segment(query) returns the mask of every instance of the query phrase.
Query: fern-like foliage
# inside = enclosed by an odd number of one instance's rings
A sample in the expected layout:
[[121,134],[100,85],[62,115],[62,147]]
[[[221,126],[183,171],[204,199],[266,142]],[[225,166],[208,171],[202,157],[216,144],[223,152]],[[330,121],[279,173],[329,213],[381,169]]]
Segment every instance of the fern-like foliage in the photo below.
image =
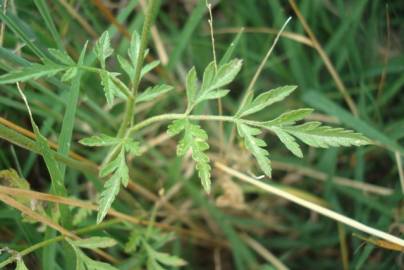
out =
[[262,139],[255,137],[263,132],[259,129],[242,123],[238,123],[237,126],[238,133],[244,140],[247,149],[253,154],[257,161],[260,167],[266,175],[270,177],[272,171],[269,158],[269,152],[264,148],[268,145]]
[[101,222],[104,218],[116,197],[120,189],[121,184],[125,187],[128,185],[129,177],[128,169],[125,157],[125,153],[130,153],[135,156],[140,154],[140,146],[139,142],[132,140],[112,137],[104,134],[99,135],[81,139],[80,143],[84,145],[101,147],[104,146],[114,146],[120,149],[116,157],[102,166],[99,173],[100,177],[107,177],[111,175],[105,183],[103,192],[101,192],[99,204],[99,210],[97,216],[97,223]]
[[[106,181],[100,197],[97,222],[101,222],[107,213],[122,186],[127,186],[129,179],[126,154],[140,155],[140,144],[129,137],[132,129],[137,130],[160,120],[169,120],[173,122],[168,126],[168,134],[173,135],[183,134],[177,145],[177,155],[182,156],[190,152],[203,187],[208,194],[211,189],[211,169],[210,162],[207,152],[209,148],[207,132],[196,121],[203,120],[227,121],[236,125],[239,137],[244,141],[244,145],[256,159],[259,167],[267,176],[271,177],[271,165],[266,143],[261,136],[263,130],[267,130],[276,135],[289,151],[298,157],[303,157],[303,153],[299,145],[298,140],[312,147],[358,146],[369,144],[369,140],[362,135],[349,130],[325,126],[318,122],[298,123],[312,113],[312,109],[306,108],[289,111],[282,114],[274,119],[263,121],[255,121],[249,118],[255,114],[263,111],[275,103],[283,100],[295,91],[296,86],[283,86],[267,91],[255,96],[251,90],[233,116],[198,115],[194,113],[194,108],[204,102],[225,97],[229,92],[228,86],[236,77],[242,66],[242,60],[234,59],[218,65],[214,61],[208,64],[203,72],[202,79],[198,80],[198,74],[194,66],[187,74],[185,87],[187,100],[186,111],[182,114],[166,114],[147,119],[142,122],[130,127],[127,133],[119,131],[116,137],[103,134],[83,139],[79,143],[92,147],[110,147],[111,149],[99,172],[100,177],[104,177]],[[130,83],[124,83],[121,79],[121,74],[107,69],[109,58],[113,57],[114,52],[108,32],[104,32],[95,45],[94,53],[98,60],[99,68],[87,66],[82,62],[77,63],[65,52],[54,49],[48,49],[50,59],[42,64],[34,64],[0,76],[0,84],[7,84],[52,76],[61,73],[61,80],[66,82],[75,77],[79,70],[92,72],[98,75],[108,105],[113,106],[115,99],[120,99],[133,105],[153,100],[174,89],[166,84],[152,86],[142,91],[134,91],[133,86],[137,86],[139,82],[137,77],[141,78],[158,65],[159,61],[154,61],[143,66],[138,65],[147,55],[147,50],[141,49],[141,40],[137,32],[133,33],[126,56],[117,55],[118,62]],[[83,58],[86,46],[83,47]],[[226,60],[230,57],[226,53]],[[152,263],[156,267],[160,265]]]
[[186,154],[190,149],[192,152],[192,157],[196,164],[196,168],[202,184],[206,192],[210,193],[211,186],[211,182],[210,178],[211,174],[211,168],[209,164],[209,158],[205,152],[209,147],[207,142],[208,136],[205,130],[202,129],[199,125],[191,123],[188,119],[181,119],[179,120],[175,120],[168,128],[168,133],[171,135],[176,135],[184,131],[184,135],[177,145],[177,155],[182,156]]
[[255,157],[260,168],[267,176],[271,177],[271,171],[270,162],[268,158],[268,152],[263,148],[267,146],[264,141],[253,136],[259,135],[262,129],[268,130],[275,134],[288,150],[296,156],[302,159],[303,155],[302,151],[295,138],[310,146],[324,148],[342,146],[349,146],[353,145],[357,146],[369,144],[370,140],[358,133],[340,128],[334,128],[326,126],[322,126],[320,122],[309,122],[302,124],[296,125],[296,122],[300,121],[312,113],[313,109],[307,108],[299,109],[286,112],[271,120],[260,122],[256,121],[252,122],[245,118],[245,117],[261,111],[276,102],[281,101],[291,94],[296,88],[296,86],[283,86],[265,92],[254,98],[252,94],[248,96],[244,105],[240,107],[235,116],[237,119],[237,126],[239,134],[244,139],[246,147]]

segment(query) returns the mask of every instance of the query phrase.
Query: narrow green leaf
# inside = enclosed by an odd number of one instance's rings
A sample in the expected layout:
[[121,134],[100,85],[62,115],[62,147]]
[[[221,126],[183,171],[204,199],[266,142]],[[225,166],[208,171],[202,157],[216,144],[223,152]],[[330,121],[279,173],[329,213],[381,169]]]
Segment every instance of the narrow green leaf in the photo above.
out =
[[220,90],[210,91],[209,93],[205,95],[203,100],[219,99],[227,95],[227,94],[231,91],[226,89],[222,89]]
[[205,89],[208,90],[221,88],[224,86],[232,82],[235,78],[239,72],[242,66],[242,60],[237,59],[233,59],[233,60],[229,62],[218,67],[217,74],[216,72],[215,78],[212,84],[209,85],[209,89]]
[[125,72],[128,76],[131,81],[133,80],[134,74],[134,68],[129,61],[125,58],[119,55],[117,55],[117,58],[119,63],[121,67]]
[[155,68],[160,64],[160,61],[156,60],[154,61],[153,61],[143,66],[142,70],[141,71],[141,78],[146,74],[148,73]]
[[121,140],[122,139],[113,137],[103,134],[99,134],[101,135],[97,135],[81,139],[79,142],[80,143],[87,146],[108,146],[115,145],[121,142]]
[[100,63],[102,68],[105,69],[105,62],[108,57],[112,55],[113,51],[111,47],[110,42],[109,32],[105,31],[101,36],[96,43],[94,48],[94,52],[98,59]]
[[245,103],[245,105],[239,111],[237,115],[241,117],[255,113],[262,110],[267,107],[273,104],[273,103],[281,101],[293,92],[297,87],[298,86],[283,86],[268,91],[259,95],[249,103]]
[[[66,107],[58,142],[59,147],[57,152],[63,155],[68,155],[70,148],[74,125],[76,112],[78,104],[81,82],[81,72],[78,72],[73,81],[69,92],[67,98],[66,103]],[[79,65],[83,65],[86,50],[87,46],[87,42],[81,52],[78,63]],[[63,178],[64,178],[66,165],[60,162],[60,170]]]
[[221,59],[219,63],[219,65],[222,65],[228,62],[231,58],[235,49],[237,46],[240,40],[242,34],[244,30],[244,28],[241,28],[241,29],[236,36],[232,42],[231,42],[222,58]]
[[34,0],[34,2],[40,12],[41,15],[48,29],[57,45],[59,49],[59,50],[63,50],[62,38],[60,36],[56,28],[52,18],[51,13],[45,0]]
[[367,145],[371,143],[370,140],[363,136],[362,134],[356,133],[350,130],[346,130],[342,128],[335,128],[327,126],[321,126],[321,123],[317,122],[309,122],[304,124],[295,126],[291,126],[283,127],[284,130],[291,134],[310,146],[317,147],[327,148],[331,146],[335,147],[340,146],[349,146],[354,145],[356,146]]
[[0,76],[0,84],[8,84],[25,81],[32,79],[36,79],[48,76],[52,76],[59,72],[67,69],[68,67],[55,64],[50,64],[44,65],[34,64],[30,66],[13,72],[11,72]]
[[99,204],[99,209],[97,217],[97,223],[100,223],[104,218],[111,206],[114,200],[120,189],[121,182],[126,188],[129,180],[129,172],[128,168],[126,164],[125,155],[125,151],[122,147],[121,150],[115,159],[111,161],[101,168],[100,173],[101,176],[105,176],[111,173],[113,173],[111,177],[108,179],[104,185],[104,188],[101,194]]
[[141,243],[142,237],[143,237],[143,233],[140,229],[136,228],[133,230],[132,230],[131,234],[130,234],[128,242],[125,244],[125,248],[124,249],[126,253],[131,253],[136,251]]
[[116,197],[119,192],[121,183],[121,176],[120,176],[118,171],[116,171],[106,182],[100,196],[99,207],[97,217],[97,223],[98,223],[102,222]]
[[208,64],[208,65],[205,69],[203,75],[202,83],[200,92],[208,91],[212,88],[210,87],[213,83],[215,79],[216,72],[215,67],[215,62],[213,61]]
[[73,244],[78,247],[82,248],[93,249],[100,248],[104,248],[111,247],[117,244],[116,240],[113,239],[108,237],[99,237],[95,236],[97,237],[91,237],[89,238],[72,241]]
[[207,142],[208,136],[205,130],[204,130],[198,125],[190,123],[187,119],[182,119],[176,120],[168,127],[168,133],[171,135],[175,135],[179,133],[184,129],[184,135],[182,139],[178,142],[177,149],[177,155],[182,156],[186,154],[190,149],[192,152],[192,157],[196,164],[196,168],[198,172],[198,175],[201,180],[202,185],[207,193],[210,193],[211,185],[211,173],[210,175],[211,168],[209,164],[209,158],[204,151],[206,151],[209,147]]
[[326,97],[326,96],[315,91],[311,91],[303,95],[303,100],[310,105],[338,118],[339,120],[347,126],[352,128],[362,133],[371,139],[379,142],[385,146],[392,151],[398,151],[404,156],[404,148],[388,135],[387,135],[378,129],[373,125],[353,115]]
[[64,82],[66,82],[73,79],[77,74],[79,70],[77,69],[79,68],[73,67],[72,68],[68,68],[64,73],[61,79]]
[[47,57],[46,55],[39,46],[37,46],[33,40],[32,36],[30,36],[30,33],[35,32],[30,29],[31,31],[27,30],[23,25],[20,19],[14,15],[10,12],[5,13],[1,12],[0,13],[0,20],[6,24],[8,28],[12,30],[15,34],[18,37],[39,57],[43,60],[48,58]]
[[177,135],[178,134],[183,130],[184,130],[187,125],[187,120],[185,119],[177,119],[179,120],[174,120],[168,127],[167,133],[171,136]]
[[76,255],[76,270],[118,270],[118,269],[106,263],[96,261],[87,256],[79,247],[75,245],[75,241],[69,240],[71,239],[66,239],[66,240],[70,245],[73,249]]
[[148,256],[162,264],[166,266],[177,267],[183,266],[186,265],[186,261],[176,256],[173,256],[167,253],[159,252],[153,249],[150,245],[145,242],[144,241],[144,245],[148,254]]
[[190,106],[195,102],[196,92],[197,94],[198,82],[197,75],[195,67],[193,67],[188,73],[186,79],[186,91],[188,104],[188,108],[192,107]]
[[269,177],[271,177],[271,173],[272,171],[270,161],[268,157],[269,155],[268,151],[263,147],[266,147],[266,143],[261,139],[254,137],[261,134],[261,130],[249,126],[241,123],[237,123],[237,129],[240,137],[244,138],[245,145],[248,150],[253,154],[257,161],[259,166],[264,173]]
[[87,270],[118,270],[117,268],[107,263],[97,261],[93,260],[87,256],[86,256],[84,261],[86,266]]
[[296,142],[293,136],[289,135],[288,133],[284,131],[280,128],[276,127],[272,127],[271,130],[277,135],[280,140],[290,152],[291,152],[296,156],[300,158],[304,157],[303,156],[303,154],[301,150],[299,145]]
[[217,72],[215,69],[215,65],[212,61],[206,68],[204,72],[203,78],[202,85],[199,91],[196,96],[196,101],[195,99],[193,106],[205,100],[216,99],[225,96],[228,92],[228,90],[216,90],[232,82],[240,70],[241,69],[242,61],[237,59],[235,59],[230,62],[225,64],[218,67]]
[[83,208],[78,208],[78,209],[74,216],[73,217],[72,223],[74,226],[78,226],[79,225],[83,222],[87,220],[88,217],[92,214],[92,210],[91,209]]
[[75,65],[75,63],[73,60],[66,52],[55,49],[49,48],[48,51],[52,56],[62,64],[70,66]]
[[113,80],[113,77],[115,77],[119,75],[119,73],[115,73],[109,72],[105,70],[103,70],[99,72],[99,74],[101,79],[101,83],[103,87],[104,92],[108,105],[112,105],[114,97],[120,95],[121,93],[117,87]]
[[126,141],[124,144],[125,151],[130,153],[135,156],[139,156],[141,154],[140,149],[140,143],[137,141],[129,140],[131,141]]
[[105,164],[102,165],[100,169],[99,174],[100,177],[104,177],[108,175],[118,169],[122,161],[122,155],[117,155],[117,157],[113,159],[109,162]]
[[185,50],[191,42],[191,36],[197,34],[196,28],[200,25],[200,23],[203,18],[203,16],[207,10],[205,3],[205,1],[199,1],[194,3],[197,5],[192,9],[192,13],[187,17],[187,20],[182,28],[181,32],[176,39],[176,43],[171,54],[170,53],[169,62],[166,67],[171,71],[177,64]]
[[162,85],[157,85],[153,87],[149,87],[143,92],[138,95],[136,99],[136,103],[145,102],[150,101],[156,98],[161,95],[166,93],[174,89],[172,86],[161,84]]
[[265,126],[286,125],[292,125],[296,123],[296,121],[298,121],[302,120],[313,112],[313,109],[309,108],[301,108],[303,109],[299,109],[286,112],[282,114],[276,118],[272,120],[268,121],[264,123]]
[[139,35],[135,30],[132,35],[128,51],[128,55],[133,68],[134,70],[136,66],[138,61],[139,61],[140,47],[140,39]]
[[[38,151],[42,155],[51,178],[51,184],[50,193],[60,196],[66,196],[67,192],[64,183],[63,176],[58,165],[58,163],[55,158],[50,147],[49,147],[47,139],[42,135],[38,127],[33,118],[32,113],[27,100],[23,92],[17,83],[17,88],[20,93],[23,100],[26,106],[29,116],[34,133],[36,137],[36,144]],[[68,214],[68,208],[64,205],[60,207],[62,223],[63,224],[67,222]]]

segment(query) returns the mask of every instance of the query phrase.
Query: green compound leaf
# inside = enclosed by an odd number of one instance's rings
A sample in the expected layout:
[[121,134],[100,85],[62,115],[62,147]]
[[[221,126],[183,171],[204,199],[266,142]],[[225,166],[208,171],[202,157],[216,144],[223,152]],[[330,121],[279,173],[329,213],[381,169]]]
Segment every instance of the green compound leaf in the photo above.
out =
[[56,60],[65,65],[71,66],[76,65],[76,64],[72,58],[65,52],[61,51],[57,49],[53,49],[51,48],[47,50],[49,51],[49,52]]
[[78,68],[74,67],[70,68],[68,68],[64,73],[61,79],[64,82],[66,82],[73,79],[77,74],[78,72]]
[[186,154],[190,149],[192,152],[192,157],[196,164],[196,168],[198,172],[198,175],[201,180],[202,185],[207,193],[210,193],[211,185],[211,172],[210,174],[211,168],[209,162],[209,158],[205,152],[209,147],[207,142],[208,136],[205,130],[203,130],[198,124],[193,124],[186,119],[174,120],[168,127],[168,132],[170,135],[174,135],[178,134],[182,131],[184,131],[184,135],[182,139],[178,142],[177,149],[177,155],[182,156]]
[[121,177],[118,172],[115,172],[106,182],[103,190],[100,197],[98,212],[97,217],[97,223],[99,223],[103,220],[120,190],[121,181]]
[[99,73],[101,80],[101,84],[102,84],[106,99],[108,104],[111,105],[115,96],[126,97],[121,94],[121,93],[114,81],[114,77],[115,79],[119,74],[120,73],[115,73],[109,72],[105,70],[103,70],[99,72]]
[[104,188],[101,194],[99,204],[99,209],[97,217],[97,223],[99,223],[103,220],[111,206],[117,195],[120,189],[121,183],[125,188],[128,184],[129,178],[129,171],[126,163],[125,154],[125,143],[116,158],[112,160],[108,163],[102,166],[100,170],[100,177],[106,176],[112,173],[111,177],[105,182]]
[[237,124],[237,129],[240,137],[244,138],[245,145],[248,150],[253,154],[257,161],[259,166],[264,173],[269,177],[271,177],[271,165],[270,161],[268,157],[269,155],[268,151],[263,148],[267,146],[264,140],[254,137],[261,134],[261,130],[247,125],[239,122]]
[[256,112],[260,111],[276,102],[281,101],[293,92],[298,86],[283,86],[270,90],[259,95],[253,100],[251,95],[245,104],[245,105],[240,108],[236,114],[237,116],[241,117],[256,113]]
[[188,122],[186,119],[177,119],[179,120],[175,120],[168,126],[168,130],[167,131],[170,136],[173,136],[178,134],[183,130],[184,130],[187,125],[187,121]]
[[213,89],[216,89],[221,88],[226,85],[232,82],[235,78],[239,72],[242,66],[242,60],[236,59],[235,59],[231,61],[218,67],[217,73],[215,75],[213,80],[211,81],[210,85],[205,88],[204,87],[205,91],[209,91]]
[[75,244],[76,241],[73,241],[67,238],[66,240],[74,250],[76,257],[76,265],[75,269],[78,270],[119,270],[109,264],[102,262],[96,261],[87,256],[80,248],[80,247]]
[[158,264],[161,264],[168,267],[178,267],[186,265],[186,261],[176,256],[173,256],[167,253],[159,252],[154,249],[148,244],[144,241],[143,240],[143,244],[145,248],[148,255],[148,269],[164,269]]
[[66,70],[68,67],[56,64],[49,64],[43,65],[37,64],[33,64],[28,67],[12,72],[0,76],[0,84],[8,84],[25,81],[32,79],[37,79],[42,77],[46,77],[53,76],[57,73]]
[[202,85],[199,91],[196,96],[195,104],[199,103],[205,100],[220,98],[226,95],[230,91],[226,90],[216,90],[223,87],[232,82],[240,70],[242,65],[242,60],[235,59],[225,64],[218,67],[216,71],[214,62],[211,62],[206,68],[204,72],[203,78]]
[[123,144],[125,151],[135,156],[137,156],[141,155],[140,147],[140,143],[137,141],[129,140],[125,140]]
[[[131,64],[134,71],[134,67],[136,67],[138,60],[139,62],[140,46],[140,39],[139,34],[135,31],[132,35],[132,37],[129,45],[128,54]],[[133,73],[134,75],[134,72]]]
[[306,144],[315,147],[319,147],[324,148],[342,146],[350,146],[354,145],[356,146],[367,145],[371,143],[369,139],[362,135],[351,130],[347,130],[342,128],[335,128],[327,126],[322,126],[320,122],[307,122],[307,123],[295,126],[282,127],[284,130],[302,141]]
[[117,244],[116,240],[113,239],[108,237],[99,237],[95,236],[97,237],[91,237],[89,238],[72,241],[73,244],[78,247],[82,248],[93,249],[100,248],[104,248],[111,247]]
[[222,98],[228,94],[230,90],[219,89],[232,82],[240,70],[242,65],[242,60],[235,59],[231,61],[216,68],[215,64],[216,63],[212,62],[205,68],[202,81],[202,85],[198,91],[198,80],[196,71],[194,67],[188,72],[186,80],[186,89],[188,104],[188,111],[191,111],[194,106],[201,102],[206,100]]
[[280,128],[276,127],[272,127],[271,129],[277,136],[280,140],[290,152],[291,152],[296,156],[300,158],[304,157],[303,156],[303,154],[298,143],[297,144],[295,138],[284,131]]
[[98,59],[100,63],[102,68],[105,69],[105,62],[108,57],[112,55],[113,51],[110,44],[110,39],[108,31],[105,31],[96,43],[94,48],[94,52]]
[[108,146],[115,145],[121,142],[121,139],[109,136],[104,134],[100,134],[100,135],[93,136],[86,138],[80,140],[79,143],[80,143],[87,146],[94,146],[98,147],[103,146]]
[[141,70],[141,77],[142,79],[144,75],[148,73],[155,68],[160,64],[160,61],[156,60],[154,61],[153,61],[143,66],[143,68]]
[[121,67],[125,72],[132,82],[134,75],[134,68],[129,61],[125,58],[119,55],[117,55],[117,58],[119,63]]
[[161,95],[166,93],[174,89],[172,86],[162,84],[152,87],[148,87],[144,92],[140,93],[136,99],[136,103],[145,102],[150,101],[156,98]]
[[286,112],[282,114],[276,118],[272,120],[266,122],[263,124],[267,126],[284,125],[292,125],[296,123],[298,121],[302,120],[312,113],[314,109],[308,108],[300,108],[302,109],[298,109]]
[[194,66],[188,73],[186,79],[186,91],[188,103],[188,108],[191,108],[192,104],[196,103],[195,102],[195,99],[198,87],[198,80],[196,70]]

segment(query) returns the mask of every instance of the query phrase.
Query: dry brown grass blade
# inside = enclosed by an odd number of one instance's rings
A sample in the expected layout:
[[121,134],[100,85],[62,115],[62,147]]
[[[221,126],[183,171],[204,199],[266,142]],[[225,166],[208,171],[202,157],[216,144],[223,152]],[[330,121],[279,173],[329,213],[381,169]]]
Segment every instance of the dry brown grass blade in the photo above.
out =
[[[134,181],[130,180],[128,184],[128,189],[139,194],[148,200],[156,203],[159,199],[159,197],[145,188],[138,184]],[[205,231],[186,216],[179,213],[177,209],[170,203],[168,202],[162,206],[167,209],[171,213],[175,216],[193,229],[201,232]],[[23,128],[16,124],[4,118],[0,117],[0,123],[12,129],[21,134],[30,138],[35,139],[35,134],[28,130]],[[75,159],[81,161],[86,164],[87,169],[86,172],[90,172],[97,177],[99,168],[97,164],[87,159],[72,151],[71,150],[70,156]],[[146,152],[149,149],[165,141],[171,137],[169,136],[163,135],[151,140],[147,143],[147,146],[142,147],[141,150],[142,154]],[[52,149],[57,149],[57,144],[49,140],[48,139],[48,143]],[[123,198],[128,197],[129,193],[125,193]]]
[[[81,238],[72,233],[63,227],[54,222],[48,218],[41,215],[35,212],[26,206],[20,203],[12,198],[5,194],[11,194],[2,192],[0,194],[0,200],[4,203],[18,210],[25,215],[33,219],[54,229],[59,232],[63,235],[73,239],[79,239]],[[97,248],[94,252],[110,262],[115,264],[119,262],[112,256],[98,249]],[[50,196],[52,195],[47,195]]]
[[[337,176],[333,176],[332,181],[336,184],[360,190],[366,192],[384,196],[388,196],[394,193],[394,190],[376,185],[368,183],[360,182],[348,178]],[[293,165],[286,163],[278,161],[272,161],[272,167],[275,169],[296,172],[302,175],[306,176],[322,181],[326,181],[329,177],[326,173],[294,164]]]
[[219,162],[215,162],[214,166],[220,170],[244,182],[248,183],[265,191],[285,199],[301,206],[315,212],[363,232],[374,236],[400,246],[404,249],[404,240],[391,234],[382,231],[366,225],[358,221],[336,212],[328,208],[320,206],[316,204],[309,201],[303,199],[299,197],[281,189],[257,180],[231,168]]
[[96,32],[88,22],[66,1],[64,0],[58,0],[61,5],[63,5],[63,6],[69,14],[71,16],[75,19],[76,19],[78,23],[82,26],[84,30],[92,36],[92,38],[97,38],[98,36],[98,34]]
[[[270,28],[266,27],[246,27],[238,28],[234,27],[231,27],[227,28],[223,28],[215,30],[215,34],[230,34],[239,33],[242,28],[245,33],[254,33],[273,34],[275,35],[279,33],[279,29]],[[280,34],[280,36],[297,42],[311,47],[315,47],[312,41],[307,37],[306,36],[291,32],[285,31],[284,32]]]
[[116,27],[118,31],[128,39],[132,38],[131,37],[131,35],[125,26],[118,21],[108,7],[100,0],[91,0],[91,1],[98,9],[101,13],[107,20],[110,23]]
[[277,257],[258,242],[254,239],[247,235],[242,235],[242,238],[247,244],[249,246],[260,255],[269,262],[278,270],[288,270],[289,268],[280,261]]
[[336,84],[337,88],[340,92],[344,98],[347,104],[353,115],[358,116],[358,111],[354,101],[353,100],[335,68],[332,63],[328,56],[317,39],[314,33],[311,29],[303,15],[301,14],[300,10],[296,4],[295,0],[289,0],[290,5],[296,14],[298,18],[302,24],[304,29],[310,38],[315,48],[322,59],[326,67]]
[[404,252],[404,247],[384,240],[378,239],[373,239],[369,237],[365,237],[355,233],[353,233],[353,236],[358,238],[366,242],[374,245],[384,249],[402,252]]
[[[35,134],[32,132],[8,120],[2,117],[0,117],[0,124],[2,124],[12,129],[25,136],[35,140],[36,138]],[[69,155],[69,156],[77,160],[89,162],[86,158],[70,150]],[[55,142],[48,140],[49,145],[52,149],[57,150],[58,146]]]
[[[193,231],[186,229],[174,227],[163,223],[151,222],[148,220],[142,220],[115,210],[111,208],[108,212],[108,215],[136,225],[143,225],[147,226],[151,224],[161,229],[175,232],[184,237],[184,239],[195,238],[206,242],[201,244],[209,243],[209,245],[222,246],[226,246],[227,244],[220,240],[213,239],[207,234],[197,231]],[[98,206],[94,204],[75,199],[67,198],[49,194],[23,189],[0,186],[0,201],[7,194],[14,196],[26,197],[33,199],[67,205],[87,209],[93,211],[98,211]],[[61,233],[71,237],[72,234],[56,224],[57,228],[62,228]],[[22,205],[24,207],[30,211],[33,212],[32,210]],[[34,214],[39,215],[35,211]]]

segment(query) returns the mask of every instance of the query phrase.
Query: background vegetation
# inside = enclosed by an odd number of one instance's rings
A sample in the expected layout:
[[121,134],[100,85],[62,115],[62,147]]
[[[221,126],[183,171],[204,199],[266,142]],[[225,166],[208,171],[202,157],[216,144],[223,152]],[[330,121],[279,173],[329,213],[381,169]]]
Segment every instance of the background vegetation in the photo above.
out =
[[[15,84],[0,85],[0,169],[0,200],[1,244],[0,267],[23,269],[21,256],[29,269],[78,269],[74,263],[80,255],[88,269],[111,269],[100,261],[107,262],[119,269],[178,268],[186,261],[185,269],[397,269],[403,268],[402,246],[377,239],[243,182],[228,173],[222,164],[253,178],[259,177],[260,172],[241,140],[228,143],[232,125],[224,125],[224,133],[217,123],[204,124],[209,133],[210,157],[214,162],[212,192],[208,195],[203,192],[191,157],[175,157],[175,143],[166,132],[166,123],[151,126],[142,134],[141,155],[130,160],[130,184],[119,194],[109,218],[96,225],[96,201],[104,183],[97,175],[97,166],[105,157],[108,149],[83,147],[78,140],[98,133],[115,134],[123,118],[124,104],[118,100],[112,109],[106,104],[99,76],[83,72],[77,104],[72,101],[69,88],[58,76],[29,81],[22,86],[41,134],[49,140],[51,148],[62,142],[64,151],[71,150],[70,159],[62,154],[55,156],[67,170],[64,179],[67,191],[64,196],[50,197],[50,176],[33,138],[38,137],[33,132],[27,110]],[[315,204],[327,207],[367,225],[400,237],[403,232],[403,198],[404,180],[402,164],[404,129],[404,95],[403,19],[404,5],[399,1],[330,1],[234,0],[230,1],[212,1],[212,7],[216,54],[220,60],[232,43],[233,56],[243,59],[243,69],[231,86],[230,96],[222,100],[223,114],[234,114],[251,80],[279,30],[288,17],[292,18],[255,85],[257,92],[285,85],[299,85],[293,96],[256,115],[258,119],[272,119],[284,111],[304,107],[316,108],[310,119],[356,130],[375,141],[375,145],[361,147],[322,149],[304,147],[305,158],[297,159],[270,134],[266,134],[273,168],[272,179],[263,181]],[[59,0],[51,1],[2,0],[0,66],[2,74],[40,60],[38,56],[48,48],[64,48],[77,61],[87,39],[90,52],[102,33],[108,29],[114,49],[122,55],[127,52],[131,33],[142,30],[144,1]],[[140,86],[140,92],[156,82],[174,85],[174,91],[137,107],[136,118],[141,119],[163,113],[184,111],[184,88],[186,73],[194,65],[200,74],[213,57],[208,19],[209,14],[205,1],[159,1],[149,44],[150,53],[146,61],[160,60],[161,65],[146,76]],[[67,206],[71,219],[61,224],[55,214],[55,202]],[[200,111],[218,113],[217,102],[212,102]],[[120,70],[115,58],[107,62],[109,70]],[[95,55],[89,53],[84,62],[95,65]],[[77,234],[84,238],[95,237],[84,243],[76,239]],[[71,143],[66,130],[73,129]]]

